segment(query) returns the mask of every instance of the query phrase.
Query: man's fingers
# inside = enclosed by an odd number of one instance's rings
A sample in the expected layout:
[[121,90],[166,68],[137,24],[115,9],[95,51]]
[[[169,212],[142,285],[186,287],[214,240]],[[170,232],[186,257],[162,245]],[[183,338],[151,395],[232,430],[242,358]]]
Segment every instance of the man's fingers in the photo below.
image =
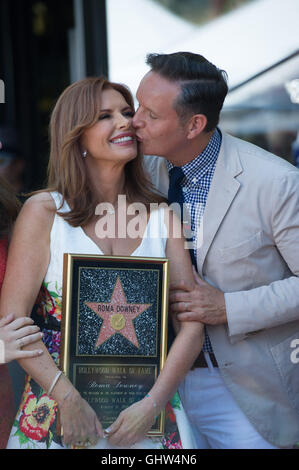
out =
[[184,302],[188,301],[189,298],[190,300],[190,296],[189,293],[185,292],[178,291],[174,291],[169,293],[169,299],[170,303],[180,302]]
[[194,286],[189,285],[183,280],[179,281],[178,281],[171,283],[169,287],[170,291],[185,291],[189,292],[192,291],[193,287]]
[[170,308],[172,313],[178,313],[191,311],[191,304],[187,302],[175,302],[177,303],[172,303]]
[[183,312],[185,313],[181,313],[177,314],[177,320],[182,321],[196,322],[200,321],[200,316],[197,312],[196,314],[193,312]]

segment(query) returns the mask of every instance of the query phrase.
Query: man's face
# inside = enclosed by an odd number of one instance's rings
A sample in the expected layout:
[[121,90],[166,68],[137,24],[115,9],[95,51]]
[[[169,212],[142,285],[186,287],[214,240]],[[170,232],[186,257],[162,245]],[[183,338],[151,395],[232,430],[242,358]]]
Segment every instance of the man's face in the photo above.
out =
[[141,144],[142,154],[163,156],[173,162],[179,163],[183,157],[184,147],[186,143],[186,133],[173,106],[174,103],[180,91],[179,85],[164,78],[157,73],[153,72],[149,72],[142,80],[136,94],[139,106],[133,119],[133,127],[135,127],[137,138]]

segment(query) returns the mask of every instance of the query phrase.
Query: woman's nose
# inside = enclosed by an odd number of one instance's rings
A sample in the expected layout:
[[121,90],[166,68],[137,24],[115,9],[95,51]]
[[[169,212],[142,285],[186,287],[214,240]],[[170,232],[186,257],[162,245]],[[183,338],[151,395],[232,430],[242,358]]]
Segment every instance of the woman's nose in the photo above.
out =
[[128,117],[126,116],[120,115],[118,119],[118,123],[117,124],[119,128],[127,128],[131,127],[132,119],[132,117]]

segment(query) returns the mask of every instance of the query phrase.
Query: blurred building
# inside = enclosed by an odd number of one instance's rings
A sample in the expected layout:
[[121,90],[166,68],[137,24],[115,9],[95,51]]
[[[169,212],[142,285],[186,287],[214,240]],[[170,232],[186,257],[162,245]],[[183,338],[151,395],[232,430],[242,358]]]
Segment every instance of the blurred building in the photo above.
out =
[[[11,149],[17,149],[24,162],[23,177],[23,188],[26,190],[39,188],[44,184],[49,153],[48,126],[51,111],[56,100],[65,87],[74,81],[88,75],[107,74],[106,19],[105,0],[0,0],[0,77],[5,83],[5,103],[0,105],[0,141],[3,139],[2,164],[8,164],[9,155],[16,154]],[[9,150],[6,146],[5,128],[14,129],[16,138],[13,144],[9,138]]]

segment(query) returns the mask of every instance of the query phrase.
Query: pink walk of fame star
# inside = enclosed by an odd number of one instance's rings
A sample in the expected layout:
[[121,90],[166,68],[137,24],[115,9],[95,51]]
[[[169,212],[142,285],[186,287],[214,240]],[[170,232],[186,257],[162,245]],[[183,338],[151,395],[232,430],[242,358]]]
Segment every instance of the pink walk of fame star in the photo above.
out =
[[119,277],[118,277],[114,288],[110,302],[106,303],[88,302],[84,303],[97,314],[104,321],[101,327],[100,333],[95,346],[96,349],[115,334],[120,333],[138,348],[139,348],[139,344],[136,335],[135,329],[133,324],[133,320],[151,306],[151,304],[141,304],[127,303],[126,297]]

